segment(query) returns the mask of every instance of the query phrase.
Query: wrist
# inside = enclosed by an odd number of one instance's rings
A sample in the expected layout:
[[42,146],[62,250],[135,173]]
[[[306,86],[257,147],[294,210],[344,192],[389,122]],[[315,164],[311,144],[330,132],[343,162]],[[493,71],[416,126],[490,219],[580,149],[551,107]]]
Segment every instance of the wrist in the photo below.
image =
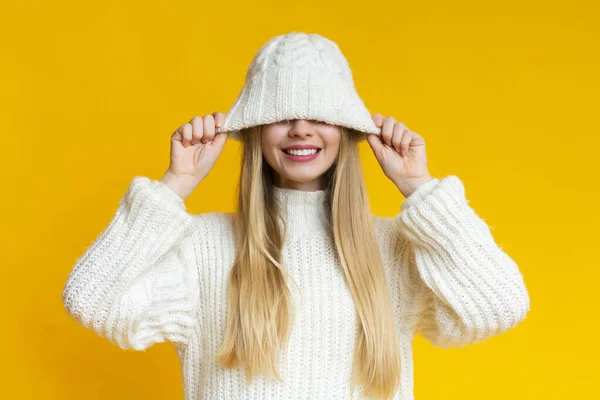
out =
[[401,192],[405,198],[409,197],[422,185],[434,179],[431,175],[426,175],[426,176],[413,179],[405,180],[402,182],[396,184],[397,187]]
[[184,201],[195,189],[195,188],[199,183],[195,178],[188,176],[180,175],[167,171],[161,179],[160,182],[164,184],[171,190],[175,193]]

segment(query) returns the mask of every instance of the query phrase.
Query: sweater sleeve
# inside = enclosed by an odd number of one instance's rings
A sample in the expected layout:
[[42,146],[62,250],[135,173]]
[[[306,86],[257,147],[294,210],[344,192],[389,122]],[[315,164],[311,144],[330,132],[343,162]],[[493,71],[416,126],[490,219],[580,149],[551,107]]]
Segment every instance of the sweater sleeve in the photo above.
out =
[[454,347],[475,343],[507,330],[523,320],[530,308],[530,301],[523,277],[514,260],[497,245],[488,226],[469,205],[463,184],[457,176],[451,175],[440,180],[436,178],[422,185],[404,201],[396,221],[401,234],[409,243],[404,248],[412,253],[403,259],[410,260],[423,290],[416,291],[418,297],[413,304],[417,304],[417,322],[415,330],[433,344],[442,347]]
[[67,312],[77,321],[123,349],[143,350],[155,343],[167,341],[185,343],[197,321],[199,298],[198,271],[191,238],[192,215],[188,214],[183,200],[161,182],[140,176],[134,178],[120,202],[116,213],[106,228],[77,260],[63,289],[62,300]]

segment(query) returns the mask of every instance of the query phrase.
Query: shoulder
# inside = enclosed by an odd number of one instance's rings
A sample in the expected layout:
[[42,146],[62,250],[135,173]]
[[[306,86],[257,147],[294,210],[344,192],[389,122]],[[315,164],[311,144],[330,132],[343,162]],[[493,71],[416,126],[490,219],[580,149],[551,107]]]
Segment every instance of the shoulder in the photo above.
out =
[[388,229],[393,223],[394,217],[375,215],[377,214],[371,214],[372,217],[374,225],[376,231],[382,231]]
[[209,212],[207,213],[197,214],[193,215],[193,225],[200,229],[215,229],[219,230],[226,229],[233,229],[233,220],[234,212]]
[[375,232],[378,236],[388,236],[393,232],[396,218],[395,217],[383,216],[372,214],[372,218]]
[[208,212],[210,213],[193,214],[191,227],[189,233],[183,240],[180,247],[187,255],[192,256],[197,260],[198,265],[203,265],[207,264],[213,267],[225,263],[232,262],[232,258],[235,253],[235,235],[233,225],[233,213],[227,212]]
[[232,212],[207,212],[209,213],[196,214],[192,216],[192,225],[194,233],[204,240],[231,238],[233,237],[234,231],[233,219],[234,213]]
[[392,253],[396,246],[400,235],[397,226],[397,217],[380,216],[378,215],[372,214],[372,218],[377,241],[383,254],[384,253]]
[[410,246],[410,243],[404,234],[400,225],[400,218],[401,212],[396,215],[391,217],[385,216],[372,215],[377,241],[380,248],[381,254],[384,260],[393,264],[396,265],[400,259],[406,256]]

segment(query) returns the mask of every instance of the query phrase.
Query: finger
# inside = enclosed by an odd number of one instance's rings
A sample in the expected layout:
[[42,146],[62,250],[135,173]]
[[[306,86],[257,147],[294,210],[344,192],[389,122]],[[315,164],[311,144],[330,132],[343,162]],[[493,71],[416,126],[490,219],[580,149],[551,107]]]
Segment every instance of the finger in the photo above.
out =
[[173,132],[172,136],[172,140],[173,139],[181,141],[183,137],[183,128],[185,125],[185,124],[180,126]]
[[367,136],[367,141],[372,149],[375,155],[377,156],[382,153],[383,147],[383,143],[380,136],[376,134],[369,133]]
[[192,139],[192,129],[193,131],[192,124],[188,123],[184,125],[183,125],[181,129],[182,137],[182,144],[185,148],[186,147],[191,144],[190,143]]
[[225,114],[221,112],[217,111],[216,111],[212,114],[215,120],[215,127],[220,129],[223,124],[225,116]]
[[203,117],[204,133],[204,135],[202,139],[202,143],[206,143],[213,140],[215,135],[215,121],[213,115],[209,114],[208,114]]
[[221,133],[216,133],[214,138],[213,143],[219,150],[222,150],[228,138],[228,132],[219,132]]
[[192,137],[191,144],[194,145],[201,142],[202,139],[204,134],[203,122],[201,117],[197,116],[196,116],[190,121],[193,129],[192,130]]
[[383,142],[387,145],[391,147],[392,146],[392,142],[391,142],[395,120],[392,116],[388,116],[384,121],[382,128],[381,134]]
[[415,137],[415,133],[407,129],[406,129],[401,142],[400,146],[404,155],[408,155],[409,147],[410,149],[410,144],[414,137]]
[[377,127],[381,127],[382,123],[383,125],[384,118],[382,114],[378,113],[374,114],[373,114],[372,118]]
[[184,126],[180,126],[174,131],[171,137],[171,141],[173,142],[177,142],[181,143],[182,141],[183,136],[182,135],[182,127]]
[[393,148],[394,148],[396,152],[400,154],[401,150],[400,144],[405,134],[406,127],[405,126],[402,122],[398,122],[394,124],[392,140]]

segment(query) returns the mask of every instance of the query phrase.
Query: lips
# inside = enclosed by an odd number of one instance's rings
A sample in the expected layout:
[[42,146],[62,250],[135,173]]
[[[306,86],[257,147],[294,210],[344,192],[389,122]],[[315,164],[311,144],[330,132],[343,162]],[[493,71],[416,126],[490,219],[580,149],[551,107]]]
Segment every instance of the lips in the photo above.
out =
[[288,146],[282,149],[282,150],[286,151],[287,150],[301,150],[312,149],[316,149],[320,150],[321,149],[319,146],[311,145],[307,145],[309,144],[305,145],[296,145]]
[[319,155],[322,149],[318,149],[312,148],[314,149],[306,149],[298,150],[294,149],[288,150],[281,150],[285,158],[291,161],[296,162],[309,162],[316,159]]
[[315,154],[321,151],[320,150],[319,148],[298,149],[291,148],[293,149],[284,149],[283,151],[287,154],[299,156],[306,156]]

